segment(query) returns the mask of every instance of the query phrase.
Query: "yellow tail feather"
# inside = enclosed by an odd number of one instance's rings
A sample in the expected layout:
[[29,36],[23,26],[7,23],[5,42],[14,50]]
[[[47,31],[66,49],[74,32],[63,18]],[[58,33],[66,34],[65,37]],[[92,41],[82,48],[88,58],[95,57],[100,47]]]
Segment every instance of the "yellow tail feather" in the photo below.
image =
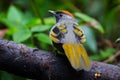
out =
[[79,70],[83,69],[87,71],[89,71],[91,67],[89,59],[87,54],[86,51],[82,45],[83,44],[63,44],[63,48],[67,57],[71,64],[73,68],[79,71]]

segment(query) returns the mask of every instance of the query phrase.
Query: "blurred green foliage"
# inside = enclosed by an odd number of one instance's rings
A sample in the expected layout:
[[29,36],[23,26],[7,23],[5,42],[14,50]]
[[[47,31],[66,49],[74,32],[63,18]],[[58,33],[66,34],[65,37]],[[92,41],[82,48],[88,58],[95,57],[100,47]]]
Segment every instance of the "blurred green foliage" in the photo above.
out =
[[[115,41],[120,43],[120,0],[60,0],[23,0],[4,0],[0,0],[0,30],[7,29],[9,29],[8,30],[7,34],[6,32],[4,38],[10,40],[12,40],[18,43],[22,43],[31,47],[35,47],[46,50],[53,50],[52,43],[48,36],[50,29],[55,23],[55,18],[47,12],[49,11],[47,10],[59,10],[64,9],[69,11],[73,13],[84,32],[86,36],[87,41],[84,45],[86,49],[89,53],[88,54],[90,55],[90,59],[99,61],[103,61],[115,54],[117,50],[114,45],[110,46],[108,45],[115,44]],[[0,74],[0,80],[29,80],[27,79],[26,79],[14,76],[5,72],[1,71]],[[110,42],[106,44],[106,40]]]

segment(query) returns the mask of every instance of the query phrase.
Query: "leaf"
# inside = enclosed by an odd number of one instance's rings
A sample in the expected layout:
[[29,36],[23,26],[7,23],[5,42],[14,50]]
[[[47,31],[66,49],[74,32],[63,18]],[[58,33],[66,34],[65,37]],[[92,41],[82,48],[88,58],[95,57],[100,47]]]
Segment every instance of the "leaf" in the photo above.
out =
[[31,34],[30,30],[28,28],[24,27],[20,28],[19,29],[19,30],[14,33],[13,36],[13,40],[16,42],[22,42],[28,39],[29,37],[30,39]]
[[42,32],[50,29],[51,26],[47,25],[37,25],[39,26],[35,26],[31,28],[31,31],[34,32]]
[[15,6],[11,5],[9,8],[7,15],[7,19],[10,20],[18,22],[22,22],[23,21],[23,17],[22,12],[19,11]]
[[84,26],[81,27],[84,32],[84,33],[86,37],[86,44],[89,48],[89,49],[95,53],[97,52],[97,44],[95,38],[95,37],[92,30],[88,27]]
[[0,79],[3,80],[13,80],[13,79],[12,75],[6,72],[2,71],[1,72],[1,78]]
[[94,19],[90,17],[89,16],[82,13],[75,13],[75,16],[80,18],[81,19],[86,22],[90,22],[94,21]]
[[40,34],[33,35],[41,42],[46,43],[51,45],[52,43],[48,35],[47,35],[43,33],[38,33]]
[[8,34],[12,34],[11,35],[15,32],[20,28],[25,26],[25,25],[18,23],[20,22],[13,21],[6,19],[2,19],[2,21],[9,29]]
[[47,24],[51,25],[55,24],[55,18],[51,17],[47,18],[45,18],[45,24]]
[[104,30],[102,26],[98,21],[91,17],[82,13],[75,13],[75,16],[81,19],[85,22],[89,24],[87,25],[89,25],[96,29],[102,33],[104,33]]
[[0,23],[5,17],[5,13],[0,13]]
[[29,27],[31,27],[39,24],[40,26],[41,22],[39,18],[32,18],[31,21],[30,19],[26,25]]
[[114,42],[119,43],[120,43],[120,37]]
[[0,15],[0,21],[10,28],[16,27],[19,28],[17,27],[21,27],[25,24],[23,24],[24,18],[23,20],[23,15],[15,6],[11,5],[9,8],[7,15],[7,17],[4,13]]
[[25,26],[23,24],[18,22],[6,19],[2,19],[2,22],[7,26],[10,28],[19,28]]
[[[32,27],[36,25],[41,25],[42,22],[41,21],[39,18],[32,18],[31,21],[30,19],[26,25],[30,27]],[[55,24],[55,19],[50,17],[49,18],[45,18],[44,20],[46,25],[51,25]]]
[[115,53],[115,49],[113,48],[107,47],[109,48],[105,48],[107,49],[103,51],[104,50],[100,50],[100,54],[103,59],[107,58]]
[[90,60],[94,60],[99,61],[101,60],[101,56],[97,54],[98,55],[90,56],[90,58],[89,56]]
[[[114,36],[112,35],[116,36],[115,32],[114,34],[110,32],[113,32],[114,29],[116,33],[117,29],[119,32],[119,26],[117,25],[120,25],[116,23],[118,22],[119,24],[118,18],[119,20],[119,15],[116,15],[119,13],[120,9],[120,5],[116,6],[109,11],[109,14],[106,15],[104,22],[105,24],[104,23],[105,27],[106,35],[108,37]],[[118,34],[118,33],[117,32],[117,34]]]

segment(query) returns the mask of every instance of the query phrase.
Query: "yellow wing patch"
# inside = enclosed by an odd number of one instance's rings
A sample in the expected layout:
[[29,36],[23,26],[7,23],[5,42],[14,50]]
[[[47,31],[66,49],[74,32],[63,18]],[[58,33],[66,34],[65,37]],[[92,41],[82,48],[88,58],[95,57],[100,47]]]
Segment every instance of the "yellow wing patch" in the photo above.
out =
[[74,32],[80,36],[84,35],[83,34],[83,32],[79,30],[75,29],[74,28]]
[[57,27],[60,29],[64,29],[65,27],[65,25],[61,25]]
[[59,40],[56,38],[50,35],[50,38],[52,41],[57,43]]
[[88,56],[84,48],[81,44],[63,44],[63,48],[67,57],[71,64],[73,68],[79,71],[79,70],[83,69],[88,71],[89,69],[90,71],[91,66],[89,61]]
[[57,27],[59,28],[57,29],[59,29],[62,34],[63,32],[63,34],[67,32],[65,25],[61,25]]
[[51,40],[56,43],[59,42],[59,41],[60,40],[55,37],[58,35],[53,32],[51,32],[50,35],[49,35]]
[[61,30],[61,34],[62,32],[63,34],[67,32],[67,31],[68,30],[65,29]]
[[52,30],[50,34],[54,36],[57,36],[57,34],[55,34]]
[[79,26],[75,25],[74,28],[74,33],[80,37],[82,39],[80,40],[83,44],[86,40],[86,39],[85,35],[84,35],[82,30],[81,30]]
[[63,23],[63,25],[57,26],[54,28],[53,29],[52,31],[51,29],[50,35],[49,35],[51,40],[56,43],[58,43],[62,37],[67,31],[66,27]]
[[81,42],[84,43],[86,40],[86,38],[84,34],[81,38]]

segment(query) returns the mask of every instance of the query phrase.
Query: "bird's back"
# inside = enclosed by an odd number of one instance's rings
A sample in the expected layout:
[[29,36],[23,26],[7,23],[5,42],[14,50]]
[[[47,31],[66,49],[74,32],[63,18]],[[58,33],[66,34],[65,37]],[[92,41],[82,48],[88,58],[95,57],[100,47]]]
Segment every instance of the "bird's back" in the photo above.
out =
[[74,21],[69,20],[65,19],[67,20],[63,20],[57,23],[52,29],[53,31],[57,26],[59,29],[59,26],[63,26],[64,24],[66,32],[64,33],[61,32],[59,33],[60,37],[58,38],[61,38],[59,43],[65,43],[78,44],[79,42],[80,41],[75,38],[76,36],[74,33],[74,26],[77,25],[79,25]]

